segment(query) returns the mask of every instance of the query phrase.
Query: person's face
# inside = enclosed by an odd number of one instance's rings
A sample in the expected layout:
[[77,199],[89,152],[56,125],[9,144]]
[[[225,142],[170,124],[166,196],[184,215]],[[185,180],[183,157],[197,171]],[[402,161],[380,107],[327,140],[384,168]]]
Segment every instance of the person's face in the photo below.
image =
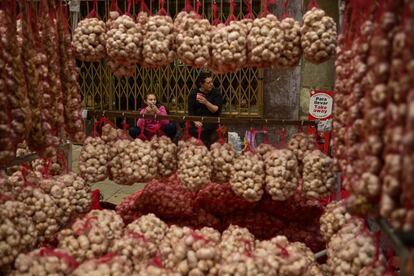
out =
[[213,79],[210,77],[205,79],[203,84],[202,85],[203,90],[208,91],[210,91],[213,87]]
[[147,97],[147,98],[146,102],[148,106],[154,106],[156,103],[156,99],[155,95],[151,94],[150,93]]

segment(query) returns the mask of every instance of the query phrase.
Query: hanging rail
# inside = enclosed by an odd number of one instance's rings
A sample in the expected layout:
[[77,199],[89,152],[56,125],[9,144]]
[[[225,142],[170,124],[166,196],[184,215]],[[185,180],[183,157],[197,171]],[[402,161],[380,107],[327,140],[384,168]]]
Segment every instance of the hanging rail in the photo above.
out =
[[95,118],[103,116],[114,117],[142,118],[147,119],[161,120],[184,121],[199,121],[207,123],[217,123],[244,124],[269,125],[295,125],[310,126],[317,127],[317,121],[301,120],[292,120],[278,119],[268,118],[246,117],[210,117],[198,116],[176,115],[164,115],[142,114],[136,111],[121,111],[99,110],[87,110],[87,114],[88,118]]

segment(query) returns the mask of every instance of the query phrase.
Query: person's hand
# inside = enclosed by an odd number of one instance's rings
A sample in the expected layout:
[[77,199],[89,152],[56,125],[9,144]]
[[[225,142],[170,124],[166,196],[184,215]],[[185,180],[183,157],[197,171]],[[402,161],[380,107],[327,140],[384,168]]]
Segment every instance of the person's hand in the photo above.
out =
[[153,110],[151,106],[147,106],[145,110],[145,113],[153,113]]
[[203,95],[199,94],[197,96],[197,101],[202,104],[204,105],[208,102],[207,100]]
[[203,123],[202,125],[202,122],[198,121],[194,121],[195,126],[198,127],[202,127]]
[[155,114],[159,114],[160,112],[157,106],[155,105],[152,106],[152,110]]

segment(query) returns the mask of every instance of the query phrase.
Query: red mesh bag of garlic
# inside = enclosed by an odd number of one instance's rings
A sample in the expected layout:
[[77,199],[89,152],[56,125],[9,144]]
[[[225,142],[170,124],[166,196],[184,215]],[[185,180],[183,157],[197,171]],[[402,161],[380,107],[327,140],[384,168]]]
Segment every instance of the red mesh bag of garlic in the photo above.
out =
[[102,256],[110,249],[115,239],[116,239],[122,236],[124,225],[121,218],[114,211],[106,210],[93,210],[83,217],[76,220],[70,228],[62,230],[58,234],[58,248],[70,254],[78,261],[82,262],[86,260]]
[[268,5],[276,2],[274,1],[267,1],[265,8],[259,18],[254,19],[253,24],[247,38],[247,44],[248,64],[255,67],[268,67],[276,64],[281,55],[283,48],[284,34],[279,21],[276,16],[270,13]]
[[110,251],[120,255],[126,256],[133,264],[135,270],[139,270],[142,262],[148,261],[157,254],[158,245],[163,238],[168,227],[167,225],[152,214],[143,216],[128,225],[124,232],[123,236],[115,240],[110,250]]
[[235,72],[244,67],[247,60],[246,51],[248,29],[246,25],[237,20],[234,14],[235,2],[232,0],[230,2],[230,14],[225,24],[218,24],[217,26],[213,26],[211,32],[211,60],[210,69],[215,73],[228,73]]
[[26,254],[20,254],[15,262],[15,269],[11,274],[20,275],[40,275],[38,274],[47,275],[67,275],[73,272],[73,270],[77,268],[79,264],[73,257],[59,250],[48,248],[43,247]]
[[217,273],[216,263],[220,261],[221,257],[220,252],[217,248],[221,237],[220,233],[212,228],[206,227],[199,230],[192,230],[188,228],[179,228],[175,226],[171,226],[159,247],[161,257],[166,268],[171,268],[184,275],[188,274],[205,275],[211,274],[213,275]]
[[145,186],[143,190],[142,195],[139,201],[143,209],[147,212],[153,213],[164,219],[169,218],[191,218],[194,214],[194,201],[195,195],[181,184],[176,175],[173,175],[167,179],[161,181],[155,180],[152,181]]
[[[0,115],[0,132],[1,136],[0,157],[0,163],[5,164],[11,160],[15,155],[15,149],[18,143],[24,140],[27,136],[31,128],[31,112],[29,100],[28,101],[23,65],[20,59],[16,33],[16,7],[15,2],[6,2],[0,11],[0,33],[2,38],[0,45],[2,50],[0,54],[0,60],[2,64],[0,74],[0,94],[1,98],[0,102],[1,108]],[[14,91],[10,94],[8,91]]]
[[304,57],[307,61],[316,64],[320,64],[330,59],[335,53],[337,34],[335,21],[331,17],[327,16],[325,12],[317,7],[315,0],[309,2],[309,10],[303,15],[303,23],[301,29],[301,35],[302,33],[301,41]]
[[157,177],[158,162],[157,153],[154,149],[153,145],[151,141],[144,141],[138,138],[132,141],[126,140],[118,140],[114,145],[118,152],[110,163],[110,171],[113,181],[121,185],[131,185],[138,182],[146,182]]
[[97,15],[97,1],[95,0],[93,3],[93,8],[87,16],[87,17],[79,22],[73,33],[73,38],[72,43],[75,51],[76,57],[80,60],[90,62],[96,62],[102,60],[106,55],[106,28],[105,24]]
[[169,137],[163,135],[159,136],[154,136],[151,142],[153,145],[153,147],[157,153],[158,162],[157,167],[158,174],[161,178],[170,176],[172,174],[177,170],[177,146],[173,143]]
[[289,16],[287,8],[290,1],[286,0],[284,4],[284,13],[283,18],[280,22],[280,27],[283,32],[283,49],[281,52],[280,56],[276,62],[277,66],[281,68],[290,68],[294,67],[298,65],[300,61],[302,56],[301,37],[301,28],[300,23],[293,18]]
[[28,9],[28,3],[22,1],[21,6],[21,19],[18,20],[17,29],[17,39],[21,58],[25,61],[24,71],[27,93],[32,111],[32,126],[28,136],[26,142],[30,149],[39,153],[40,155],[49,157],[55,153],[57,144],[59,142],[57,137],[53,136],[51,132],[51,126],[47,120],[47,114],[51,107],[47,97],[49,97],[48,92],[43,89],[49,85],[44,81],[45,76],[48,72],[46,55],[44,55],[43,47],[39,38],[37,22],[34,22],[31,10]]
[[[211,172],[212,172],[211,161],[211,157],[208,150],[206,146],[203,145],[200,139],[191,138],[185,141],[179,141],[178,146],[178,169],[177,173],[178,177],[183,185],[187,188],[192,191],[196,191],[202,188],[210,182]],[[199,129],[199,133],[201,133],[201,129]]]
[[107,178],[108,173],[107,168],[108,162],[109,160],[108,147],[104,140],[101,137],[97,136],[96,128],[98,124],[102,121],[104,117],[99,121],[95,123],[94,130],[94,137],[90,137],[86,138],[83,146],[80,153],[78,163],[80,175],[84,178],[87,183],[93,183],[101,181]]
[[347,212],[346,207],[344,201],[339,201],[337,202],[332,202],[327,205],[325,211],[320,218],[320,230],[326,242],[329,242],[332,236],[338,232],[346,223],[348,223],[352,216]]
[[141,201],[142,190],[141,190],[134,193],[123,199],[121,203],[117,205],[115,210],[118,215],[122,217],[123,223],[128,224],[140,217],[142,215],[139,210],[141,210],[142,206]]
[[110,19],[107,23],[106,42],[106,47],[108,58],[108,65],[113,74],[118,77],[125,76],[134,76],[136,64],[142,59],[142,50],[144,34],[144,28],[137,24],[131,14],[131,10],[133,5],[133,0],[128,0],[128,6],[124,15],[120,15],[116,0],[111,1]]
[[233,146],[229,143],[225,143],[222,138],[222,134],[220,134],[221,129],[218,131],[219,137],[219,142],[214,143],[210,147],[210,152],[212,163],[212,180],[220,183],[229,181],[231,176],[232,168],[234,160],[236,156],[236,152]]
[[82,144],[85,138],[84,127],[84,122],[82,116],[82,103],[79,83],[77,79],[78,75],[74,53],[74,50],[71,43],[72,39],[70,34],[68,13],[67,9],[60,7],[57,20],[60,22],[57,26],[59,43],[59,54],[61,71],[60,76],[62,84],[62,92],[63,96],[62,100],[64,107],[64,112],[65,130],[70,140]]
[[273,200],[285,200],[294,194],[297,188],[299,177],[299,172],[298,163],[294,153],[291,150],[285,149],[281,150],[275,150],[269,153],[269,154],[265,160],[265,168],[266,174],[265,183],[265,188]]
[[230,184],[233,190],[237,195],[242,197],[247,200],[255,202],[260,200],[263,194],[264,178],[264,163],[257,154],[251,152],[247,152],[237,157],[234,162],[232,175],[230,180]]
[[200,1],[197,1],[197,12],[192,11],[191,3],[186,0],[186,6],[183,11],[179,13],[174,21],[175,26],[177,29],[176,43],[177,51],[177,57],[185,64],[194,68],[203,68],[208,66],[210,59],[210,53],[209,49],[210,45],[210,35],[211,26],[209,20],[202,18],[198,11],[200,7]]
[[332,159],[320,151],[318,149],[307,154],[303,160],[304,167],[303,170],[303,176],[302,191],[307,197],[311,198],[320,199],[325,197],[329,195],[333,192],[335,185],[335,177]]
[[198,192],[195,201],[197,206],[202,208],[214,214],[219,215],[223,215],[230,214],[234,212],[246,210],[250,210],[254,208],[256,204],[253,202],[248,201],[236,195],[233,191],[230,185],[227,183],[220,184],[216,183],[210,183],[205,187]]
[[175,42],[176,32],[172,18],[167,13],[164,7],[164,0],[161,0],[160,5],[160,9],[156,15],[149,17],[148,21],[145,28],[146,30],[143,42],[143,60],[141,64],[144,67],[156,68],[165,66],[173,62],[176,56]]
[[358,219],[351,221],[342,227],[331,239],[327,246],[328,261],[327,262],[330,273],[337,275],[346,275],[344,274],[358,275],[365,268],[379,261],[383,262],[383,257],[380,253],[379,244],[373,234],[369,232],[369,230],[365,228],[364,222]]

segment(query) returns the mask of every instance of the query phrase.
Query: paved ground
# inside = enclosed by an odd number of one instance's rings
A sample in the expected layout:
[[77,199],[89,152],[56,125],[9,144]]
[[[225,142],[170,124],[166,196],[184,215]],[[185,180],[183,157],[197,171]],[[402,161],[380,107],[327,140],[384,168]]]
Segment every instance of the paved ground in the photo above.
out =
[[[107,179],[107,180],[93,184],[91,187],[93,189],[99,189],[103,196],[103,200],[114,204],[118,204],[127,196],[138,190],[142,189],[145,185],[138,183],[131,186],[127,186],[119,185]],[[72,152],[72,169],[74,172],[78,172],[78,159],[81,148],[82,147],[74,145]]]

